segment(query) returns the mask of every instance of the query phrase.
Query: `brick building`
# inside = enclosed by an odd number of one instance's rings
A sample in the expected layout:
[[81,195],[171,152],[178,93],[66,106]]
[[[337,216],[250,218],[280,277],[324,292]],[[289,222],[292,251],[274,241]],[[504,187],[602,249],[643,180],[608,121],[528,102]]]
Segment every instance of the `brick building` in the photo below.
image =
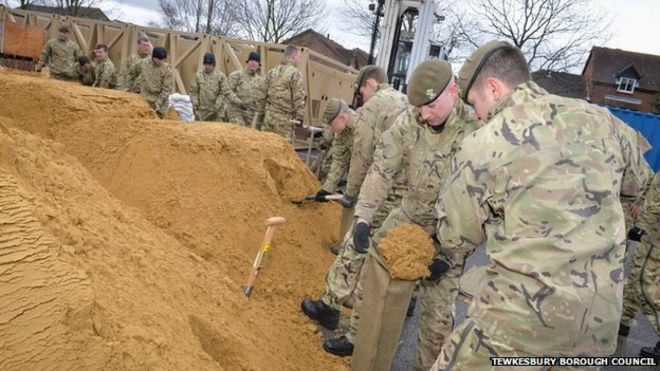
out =
[[283,44],[292,44],[302,47],[306,47],[353,68],[358,69],[367,64],[368,60],[368,54],[364,51],[358,48],[352,49],[346,49],[340,44],[330,39],[329,36],[325,36],[311,29],[307,30],[281,42]]

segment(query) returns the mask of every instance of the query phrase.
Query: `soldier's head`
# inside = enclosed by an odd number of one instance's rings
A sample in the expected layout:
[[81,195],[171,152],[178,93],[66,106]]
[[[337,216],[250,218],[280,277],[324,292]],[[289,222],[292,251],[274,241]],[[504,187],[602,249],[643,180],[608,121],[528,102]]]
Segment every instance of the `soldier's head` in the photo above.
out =
[[138,54],[144,57],[149,55],[151,51],[151,44],[148,38],[143,36],[138,38],[137,43],[137,50]]
[[348,105],[344,100],[337,98],[331,98],[326,104],[322,120],[324,125],[328,125],[333,132],[338,134],[342,132],[346,126],[349,118],[349,109]]
[[203,61],[204,71],[207,73],[211,73],[215,69],[216,63],[215,55],[212,53],[205,53],[203,57]]
[[424,62],[417,66],[412,75],[408,86],[407,95],[410,104],[416,107],[416,112],[421,119],[432,126],[438,126],[444,124],[451,112],[458,95],[459,90],[453,75],[451,66],[447,61],[436,59],[432,59]]
[[78,57],[77,61],[82,70],[87,70],[92,67],[91,66],[90,61],[88,57],[84,55],[82,55]]
[[167,50],[163,47],[155,47],[152,52],[152,60],[155,65],[160,66],[164,64],[165,60],[167,57]]
[[63,25],[59,27],[58,32],[58,39],[62,41],[67,41],[69,38],[69,27],[65,25]]
[[387,83],[387,75],[382,68],[374,65],[366,65],[360,69],[354,87],[357,92],[361,95],[363,102],[367,102],[374,94],[379,84]]
[[108,56],[108,46],[105,44],[98,44],[94,50],[95,55],[95,59],[98,61],[102,61],[106,59]]
[[491,41],[477,49],[464,63],[459,73],[459,82],[463,88],[462,96],[467,103],[473,106],[477,115],[481,120],[485,120],[489,112],[508,94],[517,86],[531,80],[528,63],[519,48],[504,41]]
[[248,58],[246,62],[247,68],[252,71],[257,71],[261,64],[260,63],[260,55],[258,52],[252,51],[251,53],[250,51]]
[[294,45],[288,45],[284,50],[284,58],[291,61],[296,67],[299,62],[300,58],[300,51],[298,47]]

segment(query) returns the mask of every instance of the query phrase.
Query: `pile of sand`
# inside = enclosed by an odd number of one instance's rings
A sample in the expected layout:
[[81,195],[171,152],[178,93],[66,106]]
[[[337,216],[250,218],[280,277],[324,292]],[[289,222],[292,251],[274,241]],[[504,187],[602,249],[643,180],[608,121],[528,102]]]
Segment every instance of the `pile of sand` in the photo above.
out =
[[380,242],[378,246],[380,252],[389,269],[391,276],[396,279],[413,281],[422,278],[428,277],[430,274],[428,267],[434,255],[435,250],[431,239],[425,231],[418,225],[402,224],[402,225],[390,231]]
[[[7,346],[0,347],[0,369],[52,368],[73,369],[200,369],[285,370],[338,369],[342,361],[324,353],[314,327],[297,311],[300,298],[322,290],[325,271],[334,257],[326,250],[337,234],[340,209],[330,204],[296,207],[288,202],[318,190],[319,185],[288,144],[276,136],[224,124],[184,124],[150,119],[153,115],[137,96],[114,91],[98,90],[27,75],[15,76],[0,72],[0,250],[0,299],[10,305],[0,308],[0,337]],[[249,300],[242,295],[242,286],[264,233],[263,220],[278,214],[288,219],[276,232],[270,257]]]

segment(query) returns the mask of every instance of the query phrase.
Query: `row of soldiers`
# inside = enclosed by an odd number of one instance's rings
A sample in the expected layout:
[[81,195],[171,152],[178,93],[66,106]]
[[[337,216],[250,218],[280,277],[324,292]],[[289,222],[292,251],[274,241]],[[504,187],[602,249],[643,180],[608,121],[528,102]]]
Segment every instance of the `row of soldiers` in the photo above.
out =
[[[405,96],[389,86],[385,72],[380,67],[366,66],[360,70],[354,87],[365,103],[354,112],[340,99],[329,100],[322,119],[335,134],[330,171],[315,199],[323,203],[327,195],[336,192],[339,180],[347,172],[347,187],[340,202],[353,216],[353,226],[345,235],[338,256],[326,275],[326,291],[320,299],[303,298],[301,312],[331,331],[337,328],[342,306],[353,308],[347,334],[324,341],[323,349],[337,356],[351,356],[353,370],[389,370],[413,292],[418,288],[421,305],[414,370],[491,369],[490,357],[517,356],[606,356],[615,353],[618,334],[625,337],[635,315],[641,310],[660,334],[660,175],[654,175],[642,155],[650,146],[643,136],[612,115],[608,110],[579,100],[550,95],[531,80],[528,64],[519,49],[509,43],[494,41],[477,48],[455,77],[448,62],[429,59],[415,68]],[[406,222],[421,226],[436,243],[436,256],[429,264],[430,276],[418,283],[393,279],[378,249],[379,241],[392,229]],[[483,244],[490,260],[465,320],[457,327],[453,312],[466,257]],[[639,241],[628,278],[624,279],[626,229],[624,218],[634,225],[627,237]],[[641,350],[641,356],[660,358],[660,343]],[[624,210],[625,199],[635,200]]]

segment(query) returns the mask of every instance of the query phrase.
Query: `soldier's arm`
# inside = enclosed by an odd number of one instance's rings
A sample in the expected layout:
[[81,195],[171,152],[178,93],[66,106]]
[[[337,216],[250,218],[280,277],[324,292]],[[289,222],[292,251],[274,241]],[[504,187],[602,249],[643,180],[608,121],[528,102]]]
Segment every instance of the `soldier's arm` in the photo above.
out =
[[138,80],[141,70],[141,63],[137,61],[129,70],[127,75],[128,77],[126,82],[125,80],[125,87],[129,92],[138,93],[140,92],[140,89]]
[[50,43],[48,41],[44,46],[40,55],[40,57],[35,69],[38,72],[40,72],[44,66],[48,63],[51,53]]
[[199,108],[199,89],[198,74],[196,74],[191,84],[189,94],[191,98],[193,106],[196,112]]
[[104,66],[100,82],[99,83],[99,87],[109,89],[113,84],[113,79],[115,79],[115,73],[111,66],[107,64]]
[[640,228],[646,231],[647,235],[651,234],[653,238],[658,238],[657,234],[660,230],[660,172],[654,176],[654,177],[649,188],[642,211],[639,217],[638,224]]
[[[336,191],[337,186],[343,175],[349,167],[350,162],[351,148],[345,141],[338,138],[332,142],[332,157],[330,169],[322,188],[328,192],[332,193]],[[339,135],[351,135],[343,133]]]
[[219,91],[218,97],[217,97],[215,102],[215,106],[218,112],[218,115],[223,115],[226,101],[225,92],[226,78],[224,74],[220,72],[221,76],[218,83],[219,85],[218,93]]
[[167,112],[169,105],[169,96],[174,89],[174,82],[172,68],[168,68],[166,73],[163,79],[161,91],[158,96],[156,103],[156,110],[158,114],[163,118]]
[[293,75],[291,90],[292,94],[292,102],[294,110],[294,117],[297,119],[302,121],[304,119],[305,111],[304,112],[306,94],[304,88],[304,83],[301,71],[297,71]]
[[376,113],[368,108],[364,106],[357,111],[358,116],[355,130],[354,131],[354,139],[346,190],[346,195],[353,199],[357,198],[359,192],[373,158],[373,154],[376,141],[374,137],[374,122],[377,117]]
[[268,94],[268,90],[271,83],[271,76],[269,71],[266,75],[263,81],[256,89],[255,93],[256,99],[255,98],[256,106],[256,110],[259,114],[263,115],[267,102]]
[[374,215],[380,208],[390,192],[393,182],[394,177],[402,170],[404,154],[404,137],[409,128],[403,115],[391,128],[384,132],[376,146],[373,157],[373,162],[370,167],[360,190],[357,204],[355,210],[355,216],[371,223]]
[[240,80],[239,73],[233,73],[228,76],[226,83],[224,85],[224,94],[229,101],[233,104],[239,107],[244,106],[242,101],[236,92],[237,85]]
[[651,146],[641,134],[614,116],[610,114],[612,120],[615,127],[618,128],[618,134],[625,163],[625,167],[622,180],[620,195],[633,198],[642,197],[645,189],[652,175],[650,168],[643,155]]

